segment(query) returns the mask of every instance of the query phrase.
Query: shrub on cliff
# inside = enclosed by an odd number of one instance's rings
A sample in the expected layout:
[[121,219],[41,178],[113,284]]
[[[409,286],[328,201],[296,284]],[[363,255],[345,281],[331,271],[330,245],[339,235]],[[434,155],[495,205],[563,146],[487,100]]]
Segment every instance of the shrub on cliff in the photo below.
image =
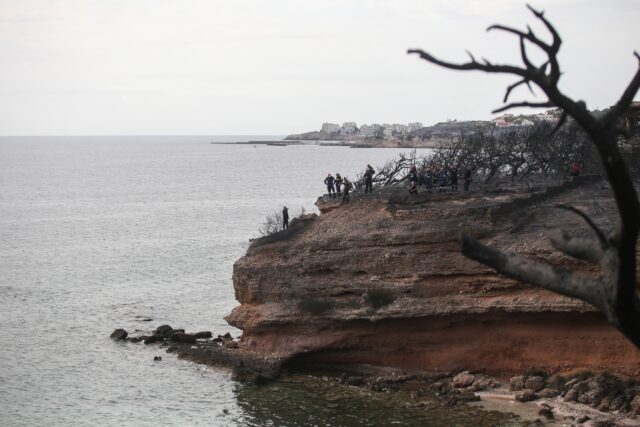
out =
[[371,289],[364,294],[364,299],[367,304],[374,309],[378,309],[384,306],[391,304],[395,300],[395,296],[390,291],[383,289]]

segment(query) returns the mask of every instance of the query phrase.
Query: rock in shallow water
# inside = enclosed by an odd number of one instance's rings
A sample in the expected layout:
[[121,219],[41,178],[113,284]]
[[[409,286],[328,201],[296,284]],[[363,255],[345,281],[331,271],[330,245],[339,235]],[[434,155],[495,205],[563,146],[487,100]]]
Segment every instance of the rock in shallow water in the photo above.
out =
[[171,326],[167,325],[161,325],[154,331],[154,335],[164,337],[168,335],[172,332],[173,332],[173,328]]
[[117,341],[122,340],[126,340],[126,339],[128,335],[127,331],[123,329],[116,329],[110,336],[110,338],[115,340]]

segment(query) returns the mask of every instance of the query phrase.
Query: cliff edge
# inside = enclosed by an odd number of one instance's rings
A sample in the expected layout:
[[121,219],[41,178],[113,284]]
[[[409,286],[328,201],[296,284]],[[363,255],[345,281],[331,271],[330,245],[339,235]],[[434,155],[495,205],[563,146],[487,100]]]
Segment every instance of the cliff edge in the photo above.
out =
[[492,375],[506,375],[535,369],[556,372],[578,369],[605,370],[636,376],[640,370],[640,353],[592,307],[584,303],[503,277],[460,254],[460,234],[467,233],[493,246],[575,269],[587,274],[598,274],[597,267],[566,257],[552,248],[546,234],[551,230],[561,228],[588,235],[590,231],[576,215],[553,206],[568,203],[590,214],[601,228],[612,229],[617,214],[610,192],[598,178],[585,177],[538,189],[523,188],[492,192],[456,193],[422,193],[412,197],[402,188],[386,188],[371,195],[354,197],[350,203],[341,205],[334,199],[320,198],[317,203],[322,215],[300,221],[285,232],[254,241],[243,258],[235,262],[233,277],[235,296],[240,303],[226,319],[231,324],[243,330],[239,352],[293,368],[379,369],[390,368],[421,371],[481,370]]

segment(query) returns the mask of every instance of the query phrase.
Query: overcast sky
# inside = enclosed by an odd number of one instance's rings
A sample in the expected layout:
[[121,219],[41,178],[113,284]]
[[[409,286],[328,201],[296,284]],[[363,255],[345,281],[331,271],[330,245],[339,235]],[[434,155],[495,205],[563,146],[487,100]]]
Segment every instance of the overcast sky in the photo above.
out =
[[[502,33],[485,33],[487,25],[498,22],[523,28],[529,22],[540,35],[547,35],[521,2],[516,0],[223,0],[0,0],[0,135],[235,134],[284,134],[318,129],[322,122],[403,123],[418,121],[429,124],[449,119],[489,119],[491,110],[500,105],[505,86],[514,79],[502,76],[442,70],[405,53],[407,48],[421,47],[449,60],[466,60],[465,49],[499,62],[519,62],[517,39]],[[532,0],[533,6],[545,10],[564,40],[559,59],[564,72],[560,85],[570,96],[585,100],[590,108],[604,108],[615,102],[639,65],[632,52],[640,49],[640,0]],[[529,96],[526,90],[515,94],[514,100]]]

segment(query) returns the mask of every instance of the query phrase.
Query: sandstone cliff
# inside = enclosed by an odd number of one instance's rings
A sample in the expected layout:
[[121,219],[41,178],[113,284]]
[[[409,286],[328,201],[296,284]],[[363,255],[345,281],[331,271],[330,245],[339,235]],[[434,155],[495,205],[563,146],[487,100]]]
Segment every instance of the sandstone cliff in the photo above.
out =
[[612,228],[616,213],[610,193],[599,180],[582,179],[538,190],[520,189],[498,192],[423,194],[411,198],[404,189],[388,189],[369,196],[354,197],[351,203],[342,206],[331,200],[319,199],[320,217],[304,220],[279,235],[255,241],[242,259],[235,262],[233,279],[236,297],[240,304],[227,318],[229,323],[243,330],[239,351],[295,367],[337,367],[400,368],[406,370],[482,370],[490,374],[500,375],[537,369],[554,372],[576,369],[609,370],[636,376],[640,369],[640,352],[631,345],[590,306],[582,302],[512,281],[461,255],[459,241],[461,233],[471,234],[494,246],[574,268],[588,274],[597,274],[596,267],[565,257],[551,247],[545,234],[558,226],[586,235],[590,232],[575,215],[552,207],[560,203],[573,205],[591,214],[604,229]]

